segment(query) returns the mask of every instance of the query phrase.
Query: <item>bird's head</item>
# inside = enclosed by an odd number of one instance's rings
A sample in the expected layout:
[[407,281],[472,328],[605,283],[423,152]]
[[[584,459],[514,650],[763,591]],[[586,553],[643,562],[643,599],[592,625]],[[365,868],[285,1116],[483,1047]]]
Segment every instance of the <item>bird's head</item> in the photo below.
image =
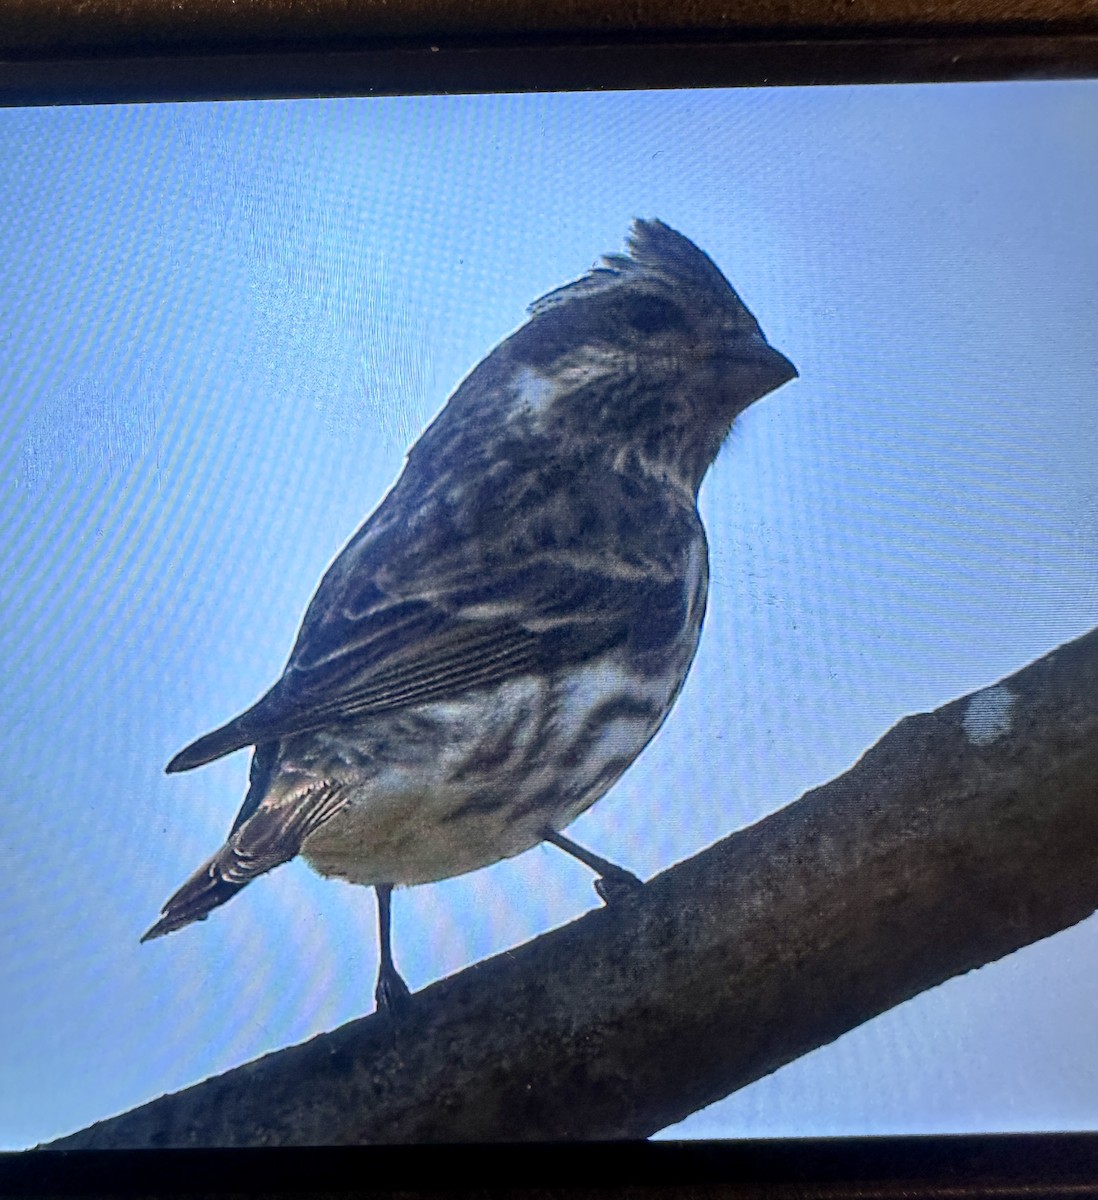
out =
[[639,220],[633,225],[626,254],[611,255],[580,278],[544,296],[530,307],[530,320],[505,343],[511,382],[508,417],[534,426],[558,445],[597,456],[620,470],[642,470],[695,491],[739,412],[797,375],[791,362],[767,343],[759,325],[711,259],[684,236],[657,220]]

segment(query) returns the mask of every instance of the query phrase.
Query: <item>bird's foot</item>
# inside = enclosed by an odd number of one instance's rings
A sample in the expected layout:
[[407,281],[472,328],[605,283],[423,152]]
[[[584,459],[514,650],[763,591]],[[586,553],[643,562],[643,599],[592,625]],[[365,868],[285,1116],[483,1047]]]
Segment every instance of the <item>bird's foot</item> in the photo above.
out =
[[390,1021],[397,1021],[407,1014],[412,1004],[412,993],[403,979],[395,969],[391,967],[380,971],[375,991],[375,999],[378,1012],[384,1014]]
[[596,892],[608,907],[619,905],[639,895],[644,886],[643,882],[634,874],[620,867],[613,866],[608,869],[604,869],[602,873],[594,882]]
[[626,870],[586,849],[547,825],[542,834],[543,839],[598,872],[598,878],[593,882],[596,892],[607,906],[612,906],[625,902],[638,895],[644,884],[638,877]]

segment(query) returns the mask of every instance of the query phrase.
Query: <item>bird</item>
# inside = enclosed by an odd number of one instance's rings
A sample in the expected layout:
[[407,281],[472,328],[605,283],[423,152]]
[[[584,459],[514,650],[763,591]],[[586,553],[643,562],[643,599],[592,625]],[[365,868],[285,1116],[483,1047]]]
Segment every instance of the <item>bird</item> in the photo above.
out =
[[246,797],[223,845],[169,899],[142,942],[203,919],[257,877],[300,854],[316,872],[375,889],[381,958],[374,992],[377,1008],[395,1016],[412,995],[395,966],[391,943],[392,888],[429,883],[479,869],[549,842],[597,872],[596,889],[606,904],[624,900],[643,885],[634,874],[572,841],[561,831],[608,791],[652,739],[676,702],[698,647],[709,580],[707,541],[697,505],[700,485],[740,413],[798,375],[792,362],[768,343],[758,323],[712,259],[687,237],[656,218],[632,223],[624,253],[605,254],[589,271],[530,304],[526,320],[469,372],[410,450],[395,483],[328,568],[309,604],[283,674],[253,706],[172,757],[167,773],[191,770],[238,750],[253,747]]

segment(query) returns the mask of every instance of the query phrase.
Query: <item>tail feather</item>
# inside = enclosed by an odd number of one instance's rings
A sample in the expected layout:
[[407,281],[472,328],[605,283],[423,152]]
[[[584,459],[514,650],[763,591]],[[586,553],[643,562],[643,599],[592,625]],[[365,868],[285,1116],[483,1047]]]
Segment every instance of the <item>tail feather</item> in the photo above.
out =
[[252,880],[295,856],[307,836],[337,812],[346,800],[345,790],[339,785],[323,782],[274,797],[268,796],[253,813],[235,825],[228,841],[173,894],[164,906],[159,919],[141,938],[142,943],[167,934],[205,917],[227,901]]
[[227,845],[205,864],[173,894],[165,904],[157,921],[141,938],[142,943],[165,935],[196,921],[204,920],[212,910],[226,902],[247,884],[248,880],[229,880],[222,871],[222,860],[230,849]]

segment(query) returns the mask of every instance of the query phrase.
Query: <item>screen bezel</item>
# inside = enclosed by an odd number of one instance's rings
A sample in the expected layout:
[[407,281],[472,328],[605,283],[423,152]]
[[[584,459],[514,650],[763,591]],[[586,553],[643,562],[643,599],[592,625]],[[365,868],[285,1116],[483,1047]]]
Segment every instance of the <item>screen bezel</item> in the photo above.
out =
[[64,47],[34,54],[19,53],[0,39],[0,105],[9,106],[482,93],[947,82],[1089,78],[1098,73],[1098,32],[1062,32],[1053,27],[1038,33],[986,30],[849,35],[639,38],[630,40],[555,36],[520,42],[406,43],[350,48],[341,43],[272,50],[259,41],[252,52],[235,45],[223,52],[157,47],[154,53],[109,46],[77,54]]

